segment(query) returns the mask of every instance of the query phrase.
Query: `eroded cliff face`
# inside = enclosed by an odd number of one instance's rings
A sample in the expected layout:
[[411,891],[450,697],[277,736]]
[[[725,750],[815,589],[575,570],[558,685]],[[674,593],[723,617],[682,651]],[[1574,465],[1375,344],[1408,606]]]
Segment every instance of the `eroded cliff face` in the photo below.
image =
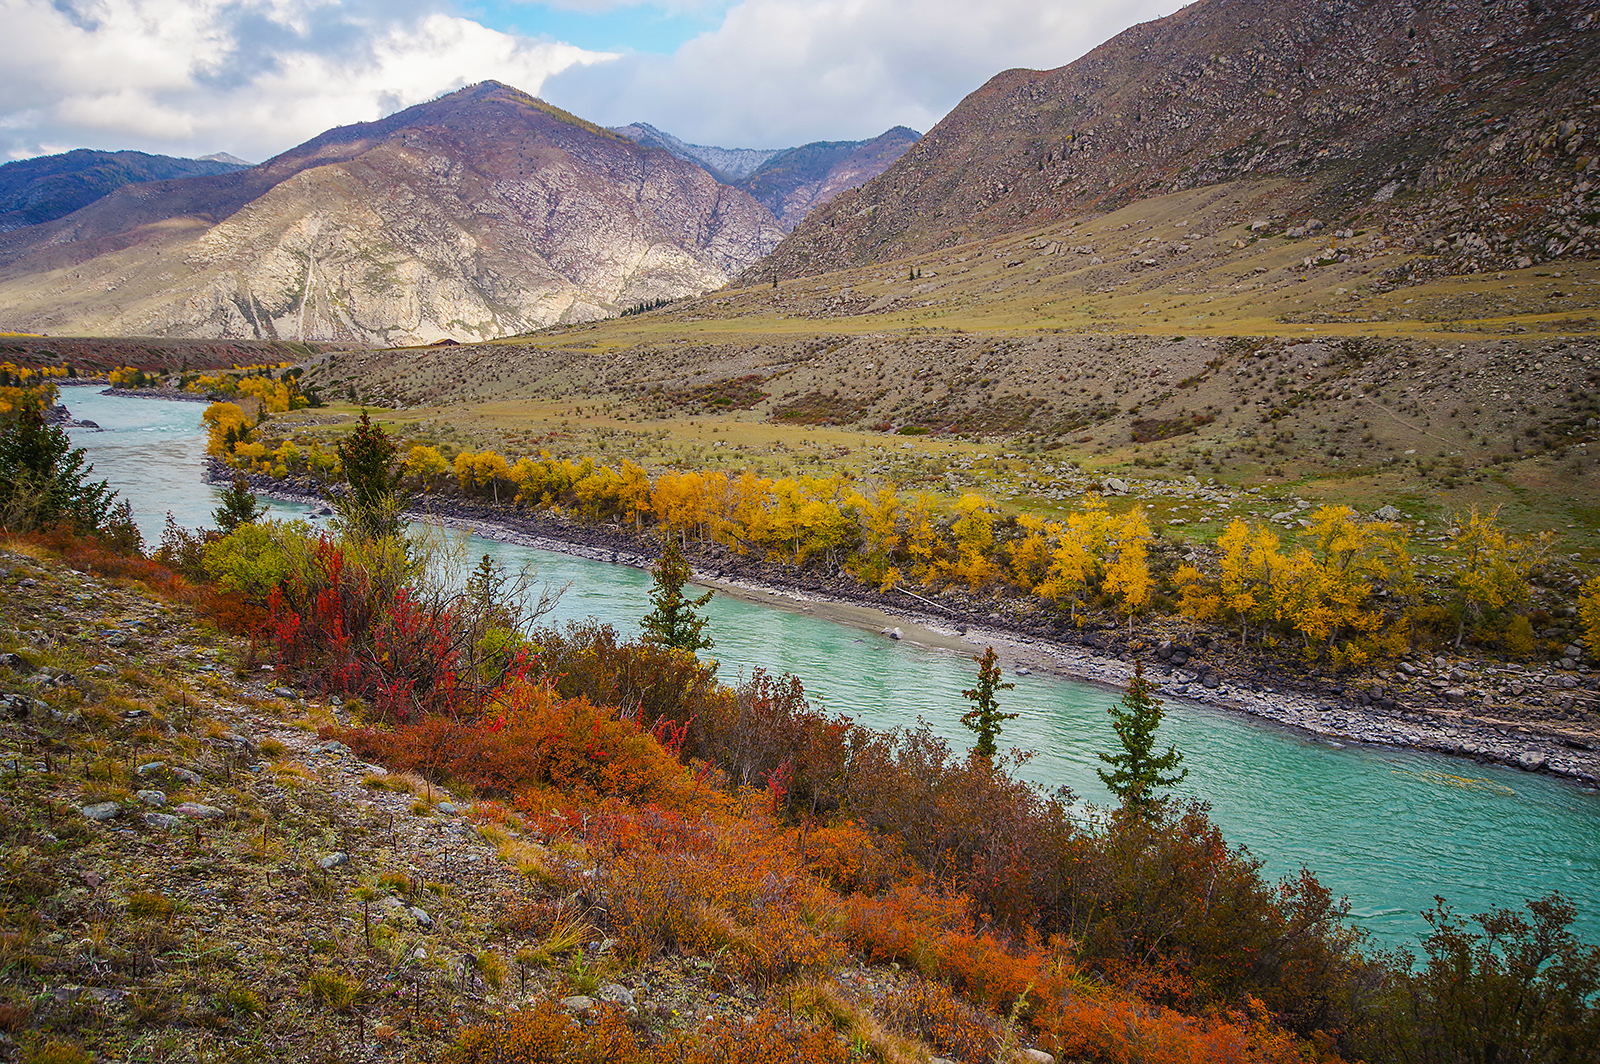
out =
[[1071,64],[1051,71],[1008,70],[974,92],[880,177],[812,212],[761,270],[787,276],[879,262],[1105,211],[1163,193],[1264,176],[1296,178],[1331,224],[1360,223],[1359,215],[1403,220],[1414,229],[1413,247],[1433,247],[1457,269],[1500,269],[1562,255],[1592,256],[1600,246],[1592,221],[1596,192],[1600,18],[1590,0],[1480,0],[1427,5],[1416,0],[1202,0],[1166,18],[1134,27]]
[[19,230],[0,243],[0,327],[41,331],[406,343],[487,338],[610,315],[647,301],[699,293],[718,286],[773,248],[783,233],[770,213],[744,192],[721,185],[702,169],[573,118],[506,86],[485,83],[370,125],[333,131],[255,169],[195,187],[181,180],[145,186],[138,197],[115,194],[54,225]]

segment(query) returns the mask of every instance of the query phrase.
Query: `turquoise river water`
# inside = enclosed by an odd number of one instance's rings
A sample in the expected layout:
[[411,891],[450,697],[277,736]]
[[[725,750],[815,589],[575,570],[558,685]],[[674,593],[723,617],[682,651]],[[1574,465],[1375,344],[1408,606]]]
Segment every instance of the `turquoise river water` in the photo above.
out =
[[[1460,912],[1475,913],[1560,890],[1579,906],[1578,930],[1587,941],[1600,942],[1600,794],[1552,778],[1420,752],[1334,743],[1239,714],[1170,699],[1161,738],[1182,750],[1190,775],[1178,790],[1207,800],[1230,842],[1246,845],[1274,878],[1308,866],[1334,893],[1348,895],[1356,918],[1382,945],[1414,945],[1434,895],[1444,895]],[[881,729],[924,719],[961,749],[972,737],[957,723],[976,669],[969,656],[922,648],[778,606],[718,595],[707,609],[722,677],[732,680],[757,668],[799,675],[811,697],[826,708]],[[73,430],[74,443],[87,449],[97,473],[130,501],[148,545],[158,544],[166,511],[187,528],[209,523],[217,493],[202,481],[201,404],[103,396],[90,387],[63,388],[63,400],[77,417],[95,420],[105,431]],[[1003,705],[1021,716],[1007,724],[1002,743],[1038,752],[1023,774],[1046,787],[1068,786],[1086,802],[1110,802],[1096,775],[1097,754],[1115,743],[1105,711],[1119,693],[1093,685],[1036,674],[1007,677],[1016,683]],[[648,607],[646,571],[472,537],[468,557],[489,553],[512,566],[531,563],[544,583],[567,587],[554,618],[596,617],[631,635]],[[278,516],[298,516],[304,508],[267,499]]]

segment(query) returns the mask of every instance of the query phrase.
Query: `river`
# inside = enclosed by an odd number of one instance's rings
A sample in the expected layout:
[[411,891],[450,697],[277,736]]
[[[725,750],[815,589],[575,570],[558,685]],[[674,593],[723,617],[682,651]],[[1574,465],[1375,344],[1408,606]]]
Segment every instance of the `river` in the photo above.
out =
[[[1382,945],[1413,945],[1426,926],[1419,914],[1440,894],[1466,914],[1521,903],[1558,889],[1580,908],[1576,929],[1588,942],[1600,942],[1600,794],[1553,778],[1421,752],[1335,743],[1231,712],[1168,698],[1161,738],[1182,750],[1189,775],[1177,792],[1205,799],[1230,842],[1246,845],[1273,877],[1294,873],[1303,863],[1337,894],[1348,895],[1357,921]],[[783,606],[718,595],[707,608],[722,677],[732,680],[757,668],[797,674],[815,702],[877,728],[913,724],[920,716],[961,749],[972,739],[958,723],[977,670],[969,655],[914,646]],[[129,500],[148,546],[158,544],[166,511],[187,528],[209,523],[216,491],[202,481],[201,404],[104,396],[89,387],[63,388],[63,400],[77,417],[95,420],[105,431],[73,430],[73,441],[87,450],[97,473]],[[1003,708],[1020,716],[1006,724],[1000,745],[1037,751],[1022,775],[1049,788],[1067,786],[1084,801],[1107,805],[1111,799],[1094,772],[1115,742],[1106,712],[1119,693],[1093,685],[1036,674],[1006,677],[1017,686],[1003,695]],[[646,571],[472,537],[468,557],[488,553],[509,565],[533,564],[543,582],[566,588],[554,619],[596,617],[632,635],[649,605]],[[279,516],[299,515],[304,508],[265,499]]]

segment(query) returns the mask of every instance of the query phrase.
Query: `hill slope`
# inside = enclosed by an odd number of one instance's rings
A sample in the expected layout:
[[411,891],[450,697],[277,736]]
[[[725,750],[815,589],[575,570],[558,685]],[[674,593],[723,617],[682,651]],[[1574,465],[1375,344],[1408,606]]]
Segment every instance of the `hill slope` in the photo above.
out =
[[231,174],[126,186],[66,218],[0,235],[0,315],[6,328],[34,331],[243,337],[380,343],[493,337],[557,322],[597,318],[639,303],[712,289],[771,249],[781,234],[769,213],[746,194],[719,184],[699,168],[582,121],[507,86],[487,82],[374,122],[334,129],[257,167]]
[[184,177],[218,175],[246,168],[251,164],[223,155],[198,159],[177,158],[134,151],[111,152],[79,149],[60,154],[16,161],[0,165],[0,233],[54,220],[77,210],[127,184]]
[[817,211],[780,247],[772,262],[785,276],[878,262],[1107,210],[1147,197],[1244,178],[1283,176],[1305,186],[1294,198],[1333,224],[1372,215],[1409,217],[1418,243],[1440,241],[1459,267],[1497,268],[1559,255],[1591,256],[1596,248],[1593,127],[1600,72],[1600,40],[1593,6],[1576,0],[1489,0],[1483,4],[1438,6],[1375,0],[1201,0],[1168,18],[1133,27],[1072,64],[1050,71],[1008,70],[973,93],[879,179]]

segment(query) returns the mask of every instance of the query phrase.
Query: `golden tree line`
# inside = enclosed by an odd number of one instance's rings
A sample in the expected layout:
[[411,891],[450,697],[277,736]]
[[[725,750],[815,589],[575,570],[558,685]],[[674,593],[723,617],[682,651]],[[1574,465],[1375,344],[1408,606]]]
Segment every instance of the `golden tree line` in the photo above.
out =
[[[717,543],[741,554],[791,565],[842,569],[883,591],[900,586],[937,590],[958,586],[977,592],[1011,589],[1045,600],[1080,624],[1086,610],[1108,611],[1129,626],[1155,611],[1228,628],[1244,645],[1293,647],[1308,661],[1350,667],[1395,657],[1421,637],[1458,643],[1472,637],[1524,655],[1538,648],[1532,623],[1519,609],[1529,602],[1532,575],[1549,549],[1549,537],[1517,538],[1500,525],[1497,511],[1459,513],[1438,564],[1422,568],[1410,554],[1404,529],[1392,522],[1365,519],[1348,506],[1322,505],[1291,538],[1263,522],[1232,520],[1209,556],[1174,565],[1141,505],[1116,513],[1095,493],[1086,494],[1062,517],[1006,513],[993,498],[969,492],[947,502],[926,491],[863,483],[844,475],[767,477],[748,470],[650,471],[626,458],[615,466],[541,453],[512,460],[491,450],[445,456],[437,447],[414,443],[400,460],[406,484],[416,491],[450,491],[499,503],[657,529],[687,543]],[[275,449],[245,435],[230,444],[233,464],[275,474],[306,471],[337,478],[337,455],[319,446],[284,442]],[[248,420],[234,404],[215,404],[208,413],[214,453],[224,453],[227,426],[243,432]],[[1590,645],[1600,642],[1599,576],[1586,588],[1580,608],[1597,616]]]

